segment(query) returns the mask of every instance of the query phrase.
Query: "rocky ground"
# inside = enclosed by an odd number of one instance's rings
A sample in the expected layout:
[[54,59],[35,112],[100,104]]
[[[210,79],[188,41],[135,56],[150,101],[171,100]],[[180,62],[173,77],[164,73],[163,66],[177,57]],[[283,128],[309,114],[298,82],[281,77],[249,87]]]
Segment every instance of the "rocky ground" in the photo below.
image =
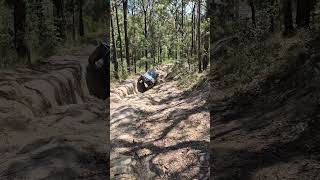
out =
[[166,78],[171,66],[161,66],[156,69],[160,74],[160,83],[150,90],[144,93],[138,93],[135,86],[135,80],[128,80],[119,84],[113,84],[111,90],[111,119],[110,123],[111,133],[111,170],[110,168],[111,179],[209,179],[209,156],[208,152],[209,142],[209,113],[206,104],[206,98],[208,94],[208,89],[206,85],[194,91],[179,90],[174,81],[170,81]]

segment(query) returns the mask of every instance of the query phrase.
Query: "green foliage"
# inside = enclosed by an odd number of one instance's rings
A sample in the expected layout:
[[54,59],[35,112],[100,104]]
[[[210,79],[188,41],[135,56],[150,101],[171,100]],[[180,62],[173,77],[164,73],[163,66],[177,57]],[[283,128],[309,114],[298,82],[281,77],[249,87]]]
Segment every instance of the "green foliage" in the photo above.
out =
[[[85,3],[83,7],[83,15],[86,37],[80,38],[78,34],[79,24],[78,1],[64,0],[64,4],[65,30],[66,38],[62,39],[61,35],[57,30],[57,26],[54,21],[58,19],[55,16],[55,8],[51,0],[31,0],[26,2],[26,31],[25,38],[27,46],[30,52],[31,59],[33,63],[39,62],[44,58],[58,52],[64,52],[65,47],[75,46],[79,46],[80,43],[87,43],[89,38],[95,38],[107,29],[106,16],[105,18],[106,9],[105,0],[84,1]],[[19,62],[14,45],[14,24],[13,9],[7,5],[5,1],[0,1],[0,58],[0,67],[3,67],[20,63],[25,63],[23,62]],[[73,29],[75,29],[75,35],[73,38]],[[75,22],[73,22],[73,14]],[[74,8],[74,15],[72,12]]]
[[202,81],[207,74],[209,72],[205,71],[202,73],[196,73],[197,69],[191,70],[191,71],[187,68],[189,67],[182,66],[178,64],[175,64],[172,69],[170,75],[169,73],[168,77],[171,78],[177,82],[177,86],[182,89],[187,88],[191,88],[193,87]]
[[[304,41],[306,37],[304,30],[289,38],[283,37],[281,34],[280,10],[276,0],[273,5],[268,1],[262,1],[255,1],[256,11],[256,26],[253,26],[250,18],[243,18],[238,21],[235,19],[231,21],[221,24],[216,17],[212,17],[213,23],[213,27],[210,32],[215,42],[227,36],[235,36],[238,38],[226,44],[225,43],[218,53],[217,57],[213,60],[212,73],[222,78],[225,84],[234,83],[244,86],[264,78],[269,75],[276,74],[284,70],[288,64],[296,59],[300,52],[304,51]],[[248,9],[247,15],[251,16],[251,9]],[[273,17],[273,32],[271,26],[272,24],[271,17]]]
[[260,39],[248,38],[244,36],[238,36],[240,37],[237,41],[230,44],[225,47],[223,55],[216,61],[216,70],[219,71],[219,74],[223,74],[225,78],[229,83],[233,82],[237,82],[243,85],[247,84],[254,81],[256,79],[262,78],[266,76],[271,74],[275,74],[281,72],[288,62],[294,60],[298,55],[304,48],[304,42],[302,36],[297,35],[289,39],[283,39],[280,34],[276,34],[266,39]]
[[[177,1],[177,5],[174,1],[160,0],[161,1],[154,2],[147,8],[147,38],[144,33],[145,29],[144,14],[142,3],[144,1],[129,1],[128,20],[128,27],[130,54],[136,61],[137,72],[145,71],[145,65],[147,62],[149,68],[160,63],[168,63],[180,61],[181,62],[187,62],[187,59],[194,59],[194,62],[198,62],[192,56],[193,56],[191,52],[192,13],[190,9],[193,7],[193,1],[188,2],[184,2],[185,4],[183,20],[183,27],[182,29],[181,1]],[[124,30],[123,25],[124,23],[122,2],[117,4],[118,14],[113,11],[114,30],[116,43],[117,55],[118,59],[122,53],[125,58]],[[202,1],[201,28],[201,37],[206,33],[205,29],[208,31],[209,24],[204,16],[205,12],[204,6],[206,1]],[[116,15],[118,15],[123,52],[120,51],[120,43],[118,37],[116,18]],[[203,43],[201,43],[201,49],[204,53]],[[194,47],[196,47],[196,42],[194,38]],[[145,51],[148,51],[147,56],[145,55]],[[158,60],[160,56],[160,61]]]

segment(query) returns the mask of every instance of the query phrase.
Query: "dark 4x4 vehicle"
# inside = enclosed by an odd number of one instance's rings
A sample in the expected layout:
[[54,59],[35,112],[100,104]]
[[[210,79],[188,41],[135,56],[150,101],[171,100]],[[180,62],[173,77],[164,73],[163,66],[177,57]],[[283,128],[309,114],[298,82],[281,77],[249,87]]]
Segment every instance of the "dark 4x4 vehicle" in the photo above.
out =
[[85,76],[86,78],[86,82],[90,95],[92,95],[100,99],[104,100],[110,96],[110,86],[108,82],[110,77],[110,75],[108,71],[108,67],[110,60],[110,48],[108,43],[104,42],[98,42],[98,44],[95,49],[90,55],[88,59],[88,63],[86,72]]
[[159,74],[153,70],[149,70],[149,71],[140,76],[138,80],[137,85],[138,91],[143,93],[144,92],[150,89],[154,86],[156,85]]

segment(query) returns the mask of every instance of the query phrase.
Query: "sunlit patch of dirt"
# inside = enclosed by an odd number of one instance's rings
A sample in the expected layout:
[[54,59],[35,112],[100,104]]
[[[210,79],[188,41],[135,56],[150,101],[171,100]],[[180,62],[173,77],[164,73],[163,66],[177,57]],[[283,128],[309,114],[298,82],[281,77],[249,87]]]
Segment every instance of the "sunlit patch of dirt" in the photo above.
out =
[[[159,179],[190,179],[194,178],[199,179],[209,179],[209,158],[208,149],[210,133],[209,132],[210,125],[209,118],[209,113],[206,107],[206,103],[205,98],[208,92],[207,89],[198,89],[191,93],[186,93],[187,90],[179,90],[174,81],[166,81],[165,77],[170,70],[170,66],[160,66],[157,70],[163,79],[161,83],[145,93],[136,93],[122,96],[120,101],[111,102],[111,117],[110,121],[111,127],[111,144],[112,148],[111,153],[111,165],[111,178],[120,179],[119,173],[124,176],[138,179],[145,178],[142,174],[148,172],[148,178]],[[116,157],[130,157],[130,163],[125,163]],[[122,169],[118,167],[132,167]],[[115,92],[118,90],[114,89],[111,91]]]

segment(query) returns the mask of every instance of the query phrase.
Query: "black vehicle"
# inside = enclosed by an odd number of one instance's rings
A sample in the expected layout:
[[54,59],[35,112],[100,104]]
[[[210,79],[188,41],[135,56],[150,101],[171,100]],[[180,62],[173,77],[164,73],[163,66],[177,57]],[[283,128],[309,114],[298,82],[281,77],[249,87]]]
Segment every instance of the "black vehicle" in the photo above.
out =
[[138,91],[143,93],[144,92],[150,89],[154,86],[156,85],[159,74],[153,70],[149,70],[149,71],[140,76],[138,80],[137,85]]
[[108,44],[104,42],[98,42],[98,44],[95,49],[90,55],[88,59],[88,63],[86,71],[86,82],[90,95],[92,95],[100,99],[104,100],[110,96],[109,74],[108,69],[109,69],[110,55],[110,49],[109,44]]

